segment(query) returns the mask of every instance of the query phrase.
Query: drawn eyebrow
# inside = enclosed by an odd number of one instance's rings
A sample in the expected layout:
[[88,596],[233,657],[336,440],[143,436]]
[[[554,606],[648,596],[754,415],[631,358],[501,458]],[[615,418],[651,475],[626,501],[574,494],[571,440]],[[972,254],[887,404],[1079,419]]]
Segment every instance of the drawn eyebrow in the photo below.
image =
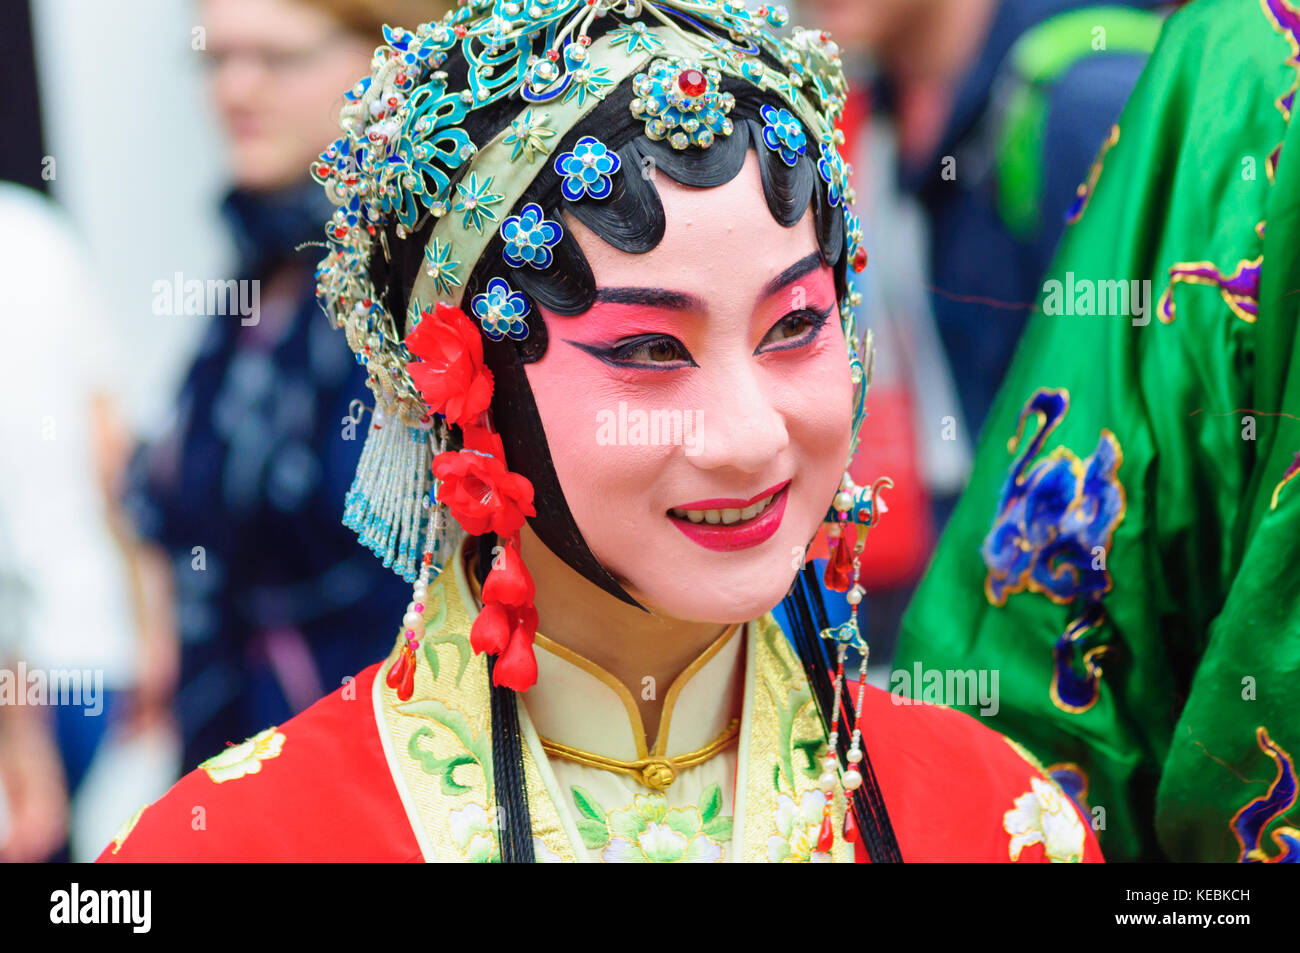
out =
[[820,253],[814,252],[789,267],[765,284],[759,296],[759,301],[774,294],[794,282],[817,270],[822,264]]
[[625,288],[604,288],[597,291],[596,300],[600,302],[637,305],[681,311],[694,310],[703,312],[708,310],[706,302],[697,296],[659,288],[644,288],[629,287]]
[[[678,311],[695,311],[707,314],[709,309],[706,301],[698,296],[668,289],[644,287],[614,287],[598,289],[596,296],[596,302],[635,305]],[[787,268],[765,284],[758,297],[760,301],[780,291],[794,282],[817,270],[822,264],[820,253],[813,252]]]

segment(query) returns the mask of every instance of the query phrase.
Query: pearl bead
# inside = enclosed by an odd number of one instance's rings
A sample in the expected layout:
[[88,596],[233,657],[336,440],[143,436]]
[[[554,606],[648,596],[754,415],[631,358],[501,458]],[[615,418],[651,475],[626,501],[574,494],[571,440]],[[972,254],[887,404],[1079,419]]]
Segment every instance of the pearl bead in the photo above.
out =
[[422,619],[421,614],[412,611],[405,614],[403,618],[403,625],[409,629],[415,629],[420,623]]
[[820,786],[824,789],[828,789],[833,787],[838,777],[833,772],[826,772],[820,776]]
[[840,512],[844,512],[851,508],[853,504],[853,497],[847,492],[841,491],[836,494],[834,501],[834,508]]
[[856,769],[850,768],[845,773],[843,779],[843,785],[846,791],[853,791],[862,785],[862,776]]
[[423,603],[427,601],[427,588],[425,587],[417,586],[413,591],[413,602],[418,603]]
[[863,596],[863,591],[856,586],[848,592],[846,596],[846,601],[851,605],[857,606],[861,603]]
[[832,754],[828,754],[823,759],[823,766],[825,771],[834,771],[838,765],[836,756]]
[[854,747],[850,749],[848,756],[848,760],[851,764],[855,765],[861,762],[863,755],[861,749]]

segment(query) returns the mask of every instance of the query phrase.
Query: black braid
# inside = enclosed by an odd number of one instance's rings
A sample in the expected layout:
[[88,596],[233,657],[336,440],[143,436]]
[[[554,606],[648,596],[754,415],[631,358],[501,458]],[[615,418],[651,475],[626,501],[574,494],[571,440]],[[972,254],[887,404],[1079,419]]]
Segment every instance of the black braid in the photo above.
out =
[[[494,685],[490,686],[493,775],[496,794],[498,842],[503,863],[534,863],[534,858],[531,818],[524,775],[522,745],[518,717],[518,699],[515,690]],[[497,537],[493,534],[486,534],[478,538],[478,555],[475,571],[481,588],[491,567]],[[496,656],[488,655],[488,674],[490,679],[497,662]]]
[[[831,711],[834,701],[832,674],[833,661],[828,654],[826,641],[820,637],[820,632],[829,626],[813,563],[807,563],[796,577],[789,593],[783,601],[791,626],[797,653],[803,664],[827,737],[831,729]],[[873,863],[902,863],[901,853],[864,741],[861,746],[862,758],[859,769],[863,779],[862,785],[848,796],[861,839]],[[851,732],[858,716],[848,691],[841,696],[841,710],[847,730],[841,731],[836,739],[839,756],[846,758],[851,742]]]

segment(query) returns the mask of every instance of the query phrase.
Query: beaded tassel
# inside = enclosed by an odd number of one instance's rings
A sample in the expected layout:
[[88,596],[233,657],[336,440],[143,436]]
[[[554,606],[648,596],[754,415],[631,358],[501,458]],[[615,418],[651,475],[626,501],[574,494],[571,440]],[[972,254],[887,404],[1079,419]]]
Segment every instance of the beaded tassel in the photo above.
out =
[[427,522],[427,529],[419,570],[414,582],[411,600],[404,615],[402,636],[405,642],[397,660],[390,668],[386,678],[387,684],[396,691],[400,700],[407,701],[413,696],[418,651],[428,597],[428,586],[432,578],[441,573],[441,565],[436,562],[437,551],[447,543],[443,536],[449,525],[446,517],[445,506],[438,505]]
[[395,415],[396,404],[380,400],[376,405],[354,481],[345,499],[344,524],[358,534],[361,543],[407,581],[415,583],[418,572],[419,539],[427,521],[426,512],[430,504],[430,465],[435,449],[432,445],[432,419],[411,425]]

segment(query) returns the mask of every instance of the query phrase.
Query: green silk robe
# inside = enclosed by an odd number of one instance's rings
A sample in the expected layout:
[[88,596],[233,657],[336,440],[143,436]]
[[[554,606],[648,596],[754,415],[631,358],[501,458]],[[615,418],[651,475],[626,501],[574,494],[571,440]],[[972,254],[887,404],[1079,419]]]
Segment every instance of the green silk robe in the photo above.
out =
[[1073,220],[979,444],[973,475],[905,620],[894,671],[994,669],[1000,673],[1000,711],[987,723],[1027,746],[1090,811],[1108,859],[1300,860],[1294,755],[1300,754],[1300,478],[1292,479],[1300,462],[1300,134],[1291,118],[1300,71],[1300,4],[1283,0],[1198,0],[1175,14],[1071,212]]

